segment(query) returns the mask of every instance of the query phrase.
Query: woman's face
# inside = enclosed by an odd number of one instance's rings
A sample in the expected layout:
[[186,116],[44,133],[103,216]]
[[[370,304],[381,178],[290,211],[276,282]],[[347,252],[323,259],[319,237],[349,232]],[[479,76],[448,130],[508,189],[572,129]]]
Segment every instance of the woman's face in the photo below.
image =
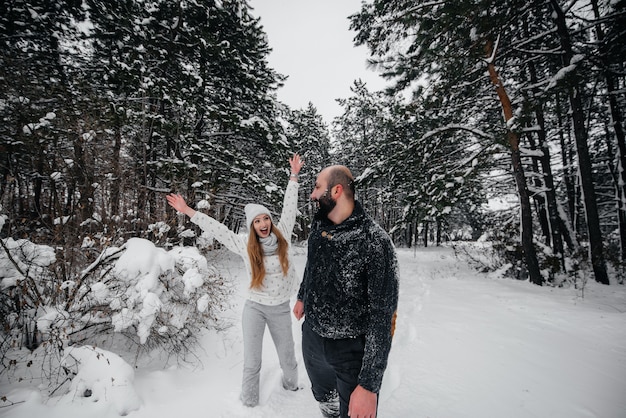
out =
[[252,225],[256,233],[260,238],[264,238],[270,235],[271,229],[271,217],[267,214],[261,214],[254,218],[252,222]]

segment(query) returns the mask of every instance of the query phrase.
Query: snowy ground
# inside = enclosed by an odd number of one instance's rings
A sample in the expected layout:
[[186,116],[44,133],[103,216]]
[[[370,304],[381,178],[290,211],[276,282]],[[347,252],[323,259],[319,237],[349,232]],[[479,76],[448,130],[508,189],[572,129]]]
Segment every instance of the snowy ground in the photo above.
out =
[[[549,288],[478,274],[454,257],[450,249],[431,248],[416,250],[398,250],[401,272],[400,306],[396,334],[380,397],[379,416],[383,418],[518,417],[574,418],[579,417],[624,418],[626,414],[626,291],[624,286],[602,286],[592,282],[587,284],[583,299],[579,290]],[[127,415],[134,418],[257,417],[313,418],[320,417],[303,365],[300,369],[300,392],[286,392],[281,388],[279,367],[272,342],[266,333],[261,381],[261,402],[257,408],[244,408],[238,400],[242,363],[240,316],[246,282],[244,278],[240,282],[231,314],[234,326],[224,334],[209,334],[202,339],[201,365],[193,367],[178,366],[160,370],[158,363],[137,368],[126,388],[140,407]],[[59,396],[44,402],[37,391],[0,382],[0,395],[17,404],[6,408],[0,399],[0,417],[15,418],[44,416],[51,418],[118,417],[124,392],[93,402],[92,398]],[[244,277],[243,262],[231,253],[223,253],[216,260],[224,274],[238,280]],[[293,321],[298,355],[300,351],[300,324]],[[304,251],[300,247],[296,260],[300,273],[304,265]]]

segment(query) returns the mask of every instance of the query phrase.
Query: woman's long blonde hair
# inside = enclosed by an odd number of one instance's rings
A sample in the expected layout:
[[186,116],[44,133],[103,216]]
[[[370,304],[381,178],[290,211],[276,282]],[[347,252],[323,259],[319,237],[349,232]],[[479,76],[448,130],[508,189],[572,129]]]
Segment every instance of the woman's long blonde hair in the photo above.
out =
[[[247,248],[251,266],[252,274],[250,288],[258,289],[262,287],[263,280],[265,276],[264,252],[256,231],[253,226],[250,226],[250,231]],[[277,250],[284,277],[287,276],[289,268],[288,251],[288,243],[279,229],[272,224],[271,227],[271,231],[276,235],[278,244],[278,250]]]

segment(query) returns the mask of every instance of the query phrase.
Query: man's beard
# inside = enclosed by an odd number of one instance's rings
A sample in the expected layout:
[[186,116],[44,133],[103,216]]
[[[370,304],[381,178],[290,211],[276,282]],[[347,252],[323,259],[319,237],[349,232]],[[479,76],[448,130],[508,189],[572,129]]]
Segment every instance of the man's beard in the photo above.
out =
[[331,198],[328,194],[325,194],[318,199],[317,198],[318,208],[315,216],[318,218],[322,217],[327,219],[329,214],[335,207],[337,202]]

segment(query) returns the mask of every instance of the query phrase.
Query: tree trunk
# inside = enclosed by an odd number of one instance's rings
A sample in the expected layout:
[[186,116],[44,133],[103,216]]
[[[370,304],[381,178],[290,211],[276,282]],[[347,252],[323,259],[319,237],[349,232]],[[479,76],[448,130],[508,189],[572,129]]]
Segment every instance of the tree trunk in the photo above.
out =
[[[565,261],[562,234],[565,235],[566,231],[561,231],[561,219],[559,214],[553,174],[552,172],[550,152],[547,144],[544,111],[543,106],[536,93],[541,93],[533,90],[532,105],[538,127],[537,136],[538,148],[541,152],[541,156],[539,159],[541,166],[543,182],[545,187],[545,199],[547,211],[549,242],[556,256],[560,258],[561,264],[561,268],[565,271]],[[528,61],[528,67],[529,77],[532,85],[538,85],[538,79],[536,67],[532,61]],[[524,29],[528,37],[529,33],[526,22],[524,22]],[[532,132],[529,136],[532,140]]]
[[[581,184],[587,224],[592,265],[596,281],[603,284],[609,284],[604,257],[603,242],[599,219],[595,189],[592,176],[592,169],[587,140],[587,134],[584,122],[584,112],[581,99],[581,90],[575,69],[568,87],[569,98],[578,158]],[[563,52],[561,59],[564,67],[572,64],[573,52],[568,32],[564,13],[556,0],[549,0],[555,13],[553,14]]]
[[617,165],[616,169],[617,179],[615,183],[620,243],[620,256],[622,261],[626,261],[626,150],[626,142],[622,114],[617,98],[619,93],[616,87],[617,83],[610,69],[610,64],[608,61],[608,54],[604,31],[600,22],[601,18],[597,0],[591,0],[592,7],[596,21],[596,34],[598,39],[599,49],[599,57],[602,63],[603,69],[609,101],[609,105],[611,120],[611,127],[616,141],[617,155],[616,161]]
[[[574,182],[573,183],[574,176],[572,172],[572,168],[574,165],[569,138],[569,134],[566,139],[565,131],[566,127],[563,121],[563,113],[560,105],[561,101],[558,92],[555,99],[556,105],[556,114],[558,130],[563,168],[563,180],[566,188],[567,204],[568,213],[569,217],[568,228],[577,231],[576,216],[576,192]],[[565,222],[568,220],[562,220]]]
[[33,183],[33,201],[34,217],[42,217],[45,215],[49,215],[49,213],[45,214],[42,211],[42,206],[41,199],[43,183],[44,169],[44,161],[46,157],[45,154],[43,145],[39,145],[36,157],[35,166],[36,171],[35,176]]
[[[546,244],[551,247],[553,243],[550,221],[548,218],[548,213],[546,207],[546,199],[542,191],[547,187],[539,177],[542,176],[542,172],[539,168],[539,163],[538,159],[533,157],[532,160],[532,168],[537,175],[532,177],[533,186],[536,188],[537,192],[533,193],[533,198],[537,215]],[[537,145],[531,132],[527,136],[531,151],[532,150],[537,151]]]
[[442,223],[440,218],[437,218],[436,223],[436,245],[438,248],[441,244],[441,237]]
[[111,182],[110,211],[110,217],[117,217],[120,213],[121,180],[122,180],[120,161],[121,141],[121,128],[119,122],[115,128],[113,152],[112,161],[111,159],[113,177]]
[[141,128],[135,139],[138,153],[137,158],[136,172],[138,177],[137,181],[139,185],[136,197],[137,219],[142,221],[134,223],[136,232],[142,232],[147,216],[146,212],[147,202],[148,172],[148,142],[152,136],[152,124],[149,117],[151,110],[151,104],[150,99],[144,97],[142,101],[142,119]]
[[74,157],[74,175],[78,189],[79,195],[77,203],[80,214],[80,218],[79,223],[87,219],[93,215],[94,211],[93,205],[94,203],[94,187],[93,166],[88,160],[85,148],[84,139],[79,130],[76,134],[73,145]]
[[[511,157],[514,176],[520,201],[521,215],[520,223],[521,229],[521,241],[530,281],[535,284],[541,285],[545,282],[541,274],[533,241],[532,210],[528,193],[526,180],[521,161],[521,156],[519,146],[519,136],[511,130],[508,130],[507,135],[508,140],[511,151]],[[487,57],[492,57],[488,62],[488,70],[491,82],[496,87],[496,91],[502,107],[506,123],[513,117],[512,105],[504,87],[500,80],[494,64],[495,56],[492,42],[488,41],[485,49]]]
[[[543,108],[540,103],[536,103],[534,110],[535,115],[539,129],[537,133],[538,147],[542,154],[539,160],[543,174],[543,180],[545,187],[545,196],[551,239],[551,245],[555,254],[561,258],[562,267],[564,268],[564,252],[563,241],[561,237],[560,219],[559,214],[552,170],[550,152],[547,144],[544,113]],[[529,70],[532,85],[537,85],[537,78],[535,68],[533,64],[529,62]]]

